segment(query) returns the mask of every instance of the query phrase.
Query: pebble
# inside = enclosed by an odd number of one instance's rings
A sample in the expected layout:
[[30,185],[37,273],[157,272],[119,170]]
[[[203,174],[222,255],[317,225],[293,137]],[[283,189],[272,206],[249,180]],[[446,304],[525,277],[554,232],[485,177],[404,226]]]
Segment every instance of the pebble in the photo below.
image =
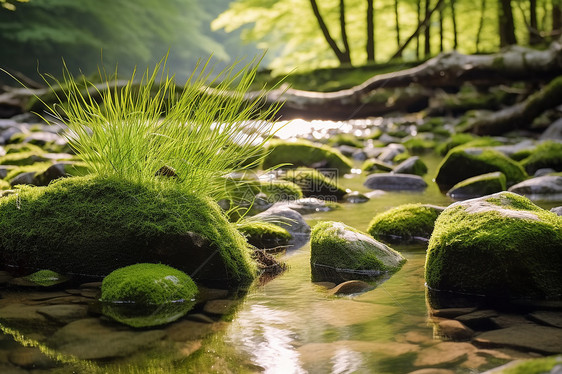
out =
[[474,339],[474,343],[483,347],[511,347],[515,349],[526,350],[532,351],[544,354],[553,354],[562,352],[562,329],[551,327],[527,324],[529,325],[523,325],[515,326],[503,329],[488,331],[479,335]]

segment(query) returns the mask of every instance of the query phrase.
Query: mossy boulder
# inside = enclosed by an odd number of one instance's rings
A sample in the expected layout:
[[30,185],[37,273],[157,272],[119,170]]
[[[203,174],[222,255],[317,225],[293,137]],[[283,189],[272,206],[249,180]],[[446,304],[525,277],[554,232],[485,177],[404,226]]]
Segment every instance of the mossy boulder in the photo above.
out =
[[546,168],[550,168],[556,171],[562,171],[562,142],[547,141],[540,144],[533,150],[529,156],[521,161],[521,163],[527,172],[531,175],[535,173],[539,169]]
[[496,194],[452,204],[443,211],[435,222],[435,227],[428,246],[425,270],[425,279],[428,287],[435,290],[450,291],[495,297],[520,298],[559,298],[562,294],[562,219],[555,214],[540,208],[524,197],[508,192],[501,192]]
[[244,220],[236,225],[237,229],[244,235],[249,243],[258,248],[270,248],[287,245],[292,237],[286,229],[272,223],[252,219],[250,220]]
[[435,221],[444,208],[432,205],[422,204],[404,204],[378,214],[373,218],[369,225],[368,233],[376,239],[392,242],[428,241],[433,231]]
[[527,175],[521,165],[499,152],[488,148],[457,148],[450,151],[440,164],[435,179],[441,190],[446,191],[458,183],[471,177],[497,171],[502,172],[506,177],[506,185],[510,186],[526,179]]
[[250,250],[243,236],[229,223],[216,203],[209,199],[171,188],[161,188],[123,181],[115,177],[107,178],[91,176],[61,179],[45,187],[24,187],[16,194],[0,199],[0,261],[5,265],[13,266],[15,270],[28,273],[35,270],[47,268],[63,274],[74,274],[78,276],[103,277],[117,268],[141,262],[171,264],[200,282],[214,286],[232,287],[251,282],[256,274],[256,267],[250,257]]
[[452,198],[459,200],[473,198],[487,195],[507,190],[506,189],[506,178],[504,174],[500,172],[491,172],[493,173],[488,173],[469,178],[454,185],[446,194]]
[[545,175],[538,177],[529,179],[519,183],[510,187],[508,191],[523,195],[524,195],[532,199],[539,198],[539,199],[558,200],[562,195],[562,175]]
[[113,271],[103,279],[101,290],[101,301],[105,302],[120,303],[133,303],[145,305],[160,305],[173,302],[178,302],[188,300],[192,300],[196,295],[198,291],[197,287],[191,278],[183,272],[172,267],[163,264],[145,263],[136,264],[117,269]]
[[393,167],[393,166],[389,164],[376,159],[368,159],[362,163],[361,169],[366,172],[388,172],[392,171]]
[[412,174],[420,176],[427,174],[428,169],[425,163],[417,156],[412,156],[414,157],[409,157],[396,166],[393,170],[393,173],[400,174]]
[[303,167],[335,169],[342,174],[349,173],[353,165],[351,160],[343,155],[337,150],[325,145],[321,145],[303,140],[295,141],[290,141],[272,140],[268,147],[268,154],[264,157],[262,165],[263,169],[268,169],[283,164],[291,164],[285,167]]
[[299,168],[294,170],[288,170],[287,172],[282,178],[293,183],[300,187],[302,194],[306,197],[314,197],[325,200],[339,200],[348,192],[337,183],[338,175],[336,174],[328,177],[316,170],[312,169]]
[[562,366],[562,355],[555,355],[557,356],[552,356],[521,360],[517,360],[488,371],[485,373],[490,374],[557,374]]
[[375,240],[364,233],[340,222],[325,221],[319,223],[313,228],[311,236],[311,263],[314,281],[322,281],[324,276],[330,273],[325,271],[327,269],[338,272],[343,272],[357,275],[364,275],[375,277],[383,274],[397,272],[406,260],[401,254],[382,243]]
[[49,158],[45,157],[43,152],[39,153],[32,151],[26,151],[28,152],[23,152],[9,153],[4,156],[0,157],[0,165],[19,165],[17,166],[31,165],[35,163],[49,161]]
[[145,327],[159,325],[171,322],[180,318],[194,306],[198,288],[190,277],[183,272],[166,265],[149,263],[139,263],[114,270],[103,280],[101,289],[102,313],[118,321],[133,327]]
[[69,280],[69,278],[56,272],[47,269],[43,269],[23,277],[23,279],[35,285],[43,287],[48,287],[62,283],[63,283]]

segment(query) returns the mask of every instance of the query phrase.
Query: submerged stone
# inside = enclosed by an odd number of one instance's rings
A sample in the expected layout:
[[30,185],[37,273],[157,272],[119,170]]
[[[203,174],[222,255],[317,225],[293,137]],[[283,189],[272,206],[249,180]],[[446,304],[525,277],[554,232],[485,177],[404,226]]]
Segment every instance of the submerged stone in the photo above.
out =
[[375,190],[393,190],[397,191],[402,190],[407,190],[420,191],[427,188],[427,184],[419,175],[405,174],[381,173],[379,174],[373,174],[368,176],[364,183],[365,187]]
[[509,188],[509,191],[512,192],[523,195],[562,195],[562,176],[550,175],[547,175],[529,179],[519,183]]
[[190,275],[200,283],[230,287],[248,283],[253,280],[257,272],[255,265],[250,257],[250,250],[244,238],[227,220],[216,203],[211,200],[171,189],[158,189],[113,178],[83,177],[61,179],[45,187],[22,188],[17,194],[0,199],[0,260],[18,272],[30,272],[44,267],[60,273],[100,279],[117,268],[141,262],[169,264]]
[[501,153],[493,149],[471,148],[458,148],[450,151],[440,164],[435,180],[442,190],[448,190],[456,184],[471,177],[498,171],[503,173],[506,177],[507,187],[520,182],[527,178],[527,175],[522,167],[517,162],[510,159]]
[[424,204],[404,204],[381,213],[377,214],[372,220],[369,225],[368,233],[377,239],[393,242],[405,242],[417,240],[422,241],[428,241],[433,231],[435,221],[444,208],[432,205]]
[[436,221],[434,230],[430,240],[426,258],[425,279],[428,286],[434,290],[449,291],[478,295],[508,298],[559,298],[562,293],[562,219],[553,213],[540,208],[524,197],[508,192],[501,192],[496,194],[452,204],[443,211]]
[[323,278],[323,274],[328,274],[323,269],[345,272],[356,275],[360,274],[369,277],[376,277],[387,273],[390,274],[398,271],[406,260],[401,254],[382,243],[355,229],[340,222],[325,221],[317,224],[312,231],[311,240],[311,262],[313,273],[313,281],[331,280]]
[[484,174],[469,178],[454,185],[447,193],[447,195],[454,199],[459,200],[468,199],[487,195],[507,190],[506,189],[506,178],[504,174],[500,172],[494,172],[490,173]]

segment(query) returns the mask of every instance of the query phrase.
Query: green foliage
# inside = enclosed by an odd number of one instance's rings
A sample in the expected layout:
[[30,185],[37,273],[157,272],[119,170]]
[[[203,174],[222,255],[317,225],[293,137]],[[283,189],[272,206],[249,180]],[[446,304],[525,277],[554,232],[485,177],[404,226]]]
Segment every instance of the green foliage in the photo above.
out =
[[526,170],[530,175],[534,174],[538,169],[545,168],[551,168],[557,171],[562,171],[562,144],[557,142],[548,141],[538,145],[531,153],[530,156],[521,161],[521,163]]
[[335,149],[325,145],[315,144],[305,140],[292,141],[272,140],[268,146],[269,153],[263,159],[262,168],[267,169],[281,164],[285,167],[298,167],[302,166],[311,167],[318,165],[323,168],[329,168],[336,169],[342,174],[349,173],[353,165],[351,160]]
[[[224,191],[224,175],[243,167],[251,167],[247,160],[255,156],[258,163],[264,143],[269,139],[272,124],[264,119],[273,115],[275,108],[259,112],[258,107],[261,97],[246,102],[244,95],[257,70],[255,61],[243,67],[232,65],[209,82],[216,86],[212,89],[207,86],[210,77],[206,64],[195,70],[182,88],[176,86],[172,77],[168,76],[163,65],[159,65],[152,71],[147,70],[137,83],[135,75],[124,85],[118,86],[108,82],[100,86],[86,80],[76,81],[66,72],[63,86],[68,88],[60,99],[66,105],[52,109],[53,115],[66,124],[70,131],[66,134],[69,144],[92,172],[104,177],[113,176],[134,182],[157,185],[161,188],[171,188],[219,198]],[[159,170],[167,168],[173,176],[162,176]],[[254,122],[247,122],[252,117]]]
[[168,303],[193,299],[198,292],[197,287],[191,278],[183,272],[169,266],[161,264],[141,263],[120,268],[115,270],[105,277],[102,283],[102,291],[101,300],[107,302],[123,303],[154,304],[160,305]]
[[429,239],[433,230],[434,224],[442,209],[434,206],[418,204],[404,204],[378,214],[373,218],[369,225],[368,233],[375,238],[391,242],[398,242]]

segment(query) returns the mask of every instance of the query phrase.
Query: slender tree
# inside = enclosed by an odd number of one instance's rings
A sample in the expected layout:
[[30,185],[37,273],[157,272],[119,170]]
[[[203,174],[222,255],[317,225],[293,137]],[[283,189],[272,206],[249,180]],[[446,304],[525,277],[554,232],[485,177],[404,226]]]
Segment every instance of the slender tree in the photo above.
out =
[[394,12],[395,24],[396,36],[397,48],[399,48],[401,44],[400,39],[400,28],[399,11],[398,7],[399,5],[398,0],[394,0]]
[[443,26],[444,20],[444,10],[445,9],[441,8],[438,13],[439,13],[439,48],[440,52],[443,52],[444,48],[444,24]]
[[[424,31],[424,54],[425,58],[428,58],[431,54],[431,46],[430,42],[431,32],[430,21],[427,22],[429,23],[425,26]],[[430,19],[430,0],[425,0],[425,19]]]
[[369,62],[375,62],[375,42],[374,33],[375,29],[374,10],[374,0],[367,0],[367,16],[366,20],[367,32],[367,40],[366,44],[367,60]]
[[453,29],[453,49],[457,50],[458,46],[458,33],[457,24],[456,13],[455,0],[450,0],[449,5],[450,5],[451,13],[451,17]]
[[552,0],[552,33],[555,34],[559,34],[562,28],[562,1],[560,0]]
[[[314,14],[319,26],[326,41],[336,56],[340,64],[351,64],[351,60],[349,50],[344,49],[340,49],[336,42],[332,37],[326,24],[319,10],[316,0],[309,0]],[[343,0],[340,0],[340,7],[343,2]],[[342,13],[340,9],[340,20]]]
[[529,0],[529,7],[530,5],[529,14],[529,23],[528,27],[529,39],[529,45],[535,45],[541,42],[541,37],[538,24],[537,9],[537,0]]
[[340,0],[339,8],[340,22],[340,28],[341,36],[344,48],[343,52],[345,56],[345,63],[351,64],[351,53],[347,33],[346,27],[345,10],[345,0]]
[[[417,0],[416,5],[418,26],[421,25],[422,21],[421,16],[421,1],[423,0]],[[420,38],[419,33],[415,33],[416,43],[416,57],[419,61],[420,57]],[[400,50],[400,48],[397,49]]]
[[517,44],[517,40],[515,34],[515,28],[511,0],[501,0],[497,3],[499,7],[498,12],[499,29],[500,45],[502,47],[509,45]]
[[475,47],[476,53],[480,53],[480,44],[482,31],[484,26],[484,22],[486,10],[486,0],[481,0],[480,15],[479,23],[475,40]]

